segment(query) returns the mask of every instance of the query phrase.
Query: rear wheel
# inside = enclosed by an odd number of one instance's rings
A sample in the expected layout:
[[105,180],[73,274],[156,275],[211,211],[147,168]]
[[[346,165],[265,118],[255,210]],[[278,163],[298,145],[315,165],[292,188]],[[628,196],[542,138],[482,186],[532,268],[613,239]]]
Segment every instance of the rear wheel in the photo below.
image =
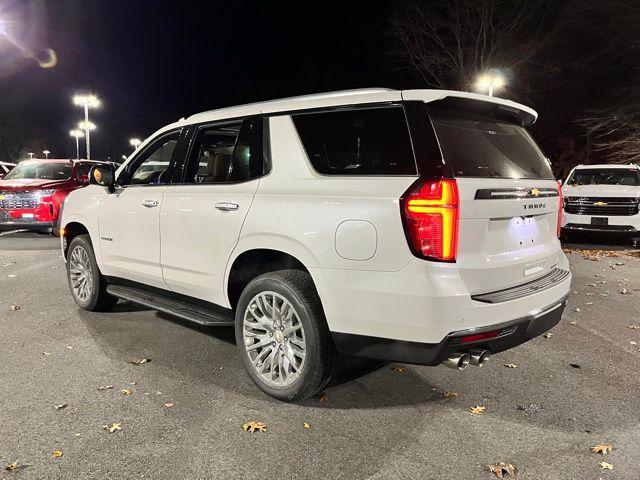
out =
[[315,395],[325,386],[335,371],[338,357],[325,320],[320,301],[309,273],[293,270],[283,270],[262,275],[250,282],[241,294],[236,312],[236,338],[243,362],[249,375],[259,388],[272,397],[285,401],[295,401]]
[[100,311],[107,310],[117,303],[118,299],[110,295],[106,291],[107,283],[98,268],[89,235],[79,235],[73,239],[69,247],[67,257],[67,276],[72,295],[79,307],[91,311]]

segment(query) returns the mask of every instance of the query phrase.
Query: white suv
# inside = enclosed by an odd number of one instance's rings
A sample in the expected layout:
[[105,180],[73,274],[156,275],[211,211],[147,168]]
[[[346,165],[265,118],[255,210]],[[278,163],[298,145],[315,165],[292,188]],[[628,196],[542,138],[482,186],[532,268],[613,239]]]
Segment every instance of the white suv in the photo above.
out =
[[640,168],[636,165],[619,165],[603,164],[601,165],[579,165],[572,170],[563,186],[564,204],[564,210],[562,224],[562,232],[568,234],[586,232],[591,233],[618,234],[635,239],[640,238]]
[[315,395],[332,379],[340,354],[427,365],[445,364],[456,368],[484,364],[489,354],[513,347],[553,327],[561,318],[572,279],[558,239],[560,196],[549,163],[524,128],[536,119],[535,111],[514,102],[454,91],[368,89],[291,98],[200,113],[167,126],[149,137],[115,173],[109,165],[93,167],[90,187],[72,192],[63,210],[63,244],[71,292],[79,306],[88,310],[106,309],[122,298],[204,325],[234,325],[239,353],[252,380],[269,395],[289,401]]

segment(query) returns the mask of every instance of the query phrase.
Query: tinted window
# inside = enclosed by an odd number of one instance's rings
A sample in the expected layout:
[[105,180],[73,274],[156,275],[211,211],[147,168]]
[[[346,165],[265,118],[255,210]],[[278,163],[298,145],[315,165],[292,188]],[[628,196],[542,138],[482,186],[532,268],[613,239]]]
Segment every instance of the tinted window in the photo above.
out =
[[236,183],[256,178],[262,175],[263,167],[261,139],[261,133],[262,119],[247,119],[243,121],[230,122],[204,127],[198,132],[192,153],[190,165],[187,175],[187,183]]
[[413,175],[417,172],[407,125],[403,108],[399,106],[356,110],[297,114],[292,117],[309,159],[316,171],[322,174],[347,175]]
[[528,178],[539,178],[550,179],[554,178],[549,161],[544,156],[535,142],[524,128],[518,125],[460,110],[452,110],[430,107],[429,112],[438,140],[445,161],[451,165],[454,175],[459,177]]
[[178,132],[161,138],[146,148],[134,162],[130,177],[129,183],[133,185],[138,185],[161,184],[166,183],[163,179],[164,174],[169,168],[177,142]]
[[57,180],[65,180],[71,178],[72,166],[71,162],[67,163],[53,162],[36,162],[28,161],[20,163],[3,178],[6,179],[32,179]]
[[596,169],[575,169],[567,181],[568,185],[615,185],[640,186],[640,172],[636,169],[615,169],[600,168]]

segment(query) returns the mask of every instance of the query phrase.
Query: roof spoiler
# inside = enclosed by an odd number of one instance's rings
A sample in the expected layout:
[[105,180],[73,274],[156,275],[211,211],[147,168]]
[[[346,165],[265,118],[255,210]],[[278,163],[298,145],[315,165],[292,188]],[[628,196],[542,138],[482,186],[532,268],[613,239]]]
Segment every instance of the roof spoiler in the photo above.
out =
[[428,105],[451,109],[467,111],[494,118],[523,126],[527,126],[535,122],[536,116],[525,110],[512,106],[494,102],[469,98],[448,96],[440,100],[428,103]]

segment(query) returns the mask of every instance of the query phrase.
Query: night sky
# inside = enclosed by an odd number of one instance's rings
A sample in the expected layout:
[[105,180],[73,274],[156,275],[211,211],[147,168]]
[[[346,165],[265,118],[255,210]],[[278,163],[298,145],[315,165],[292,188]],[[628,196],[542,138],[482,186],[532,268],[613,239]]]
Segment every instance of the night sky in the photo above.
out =
[[45,144],[55,157],[75,156],[75,145],[68,133],[81,117],[81,110],[72,106],[71,98],[76,91],[94,92],[102,99],[103,106],[90,114],[99,129],[92,134],[92,158],[118,158],[131,150],[127,140],[133,136],[144,138],[163,125],[196,112],[243,103],[308,93],[374,86],[396,87],[391,70],[383,54],[386,47],[385,27],[393,2],[320,2],[316,8],[307,8],[300,2],[236,1],[232,2],[87,0],[38,2],[9,0],[0,3],[0,16],[10,24],[13,35],[38,48],[51,47],[58,53],[58,65],[45,70],[30,62],[0,63],[0,120]]

